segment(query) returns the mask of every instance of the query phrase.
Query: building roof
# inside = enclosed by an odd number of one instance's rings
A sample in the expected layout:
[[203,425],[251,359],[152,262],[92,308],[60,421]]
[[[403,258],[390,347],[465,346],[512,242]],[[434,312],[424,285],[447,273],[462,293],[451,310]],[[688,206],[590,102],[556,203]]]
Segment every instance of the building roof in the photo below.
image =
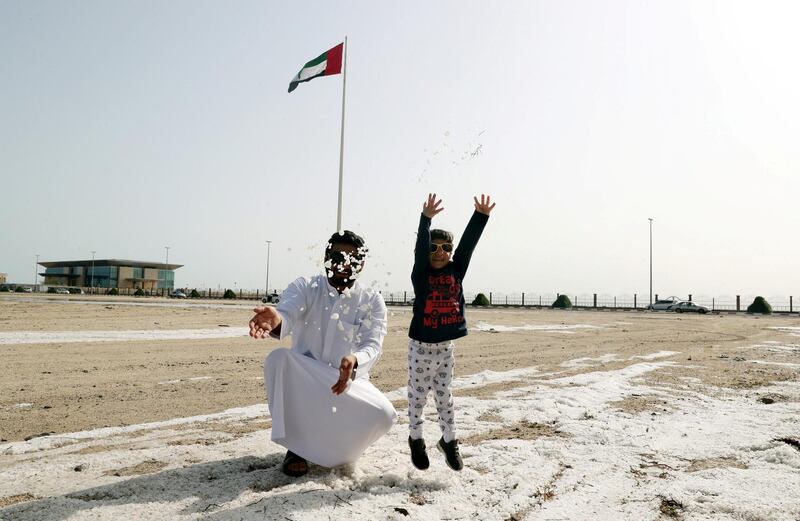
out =
[[91,259],[87,260],[61,261],[52,261],[40,262],[38,264],[47,268],[80,266],[83,267],[91,267],[93,264],[95,267],[110,266],[120,266],[142,268],[147,268],[165,270],[175,270],[183,266],[178,264],[169,264],[154,262],[141,261],[117,259]]

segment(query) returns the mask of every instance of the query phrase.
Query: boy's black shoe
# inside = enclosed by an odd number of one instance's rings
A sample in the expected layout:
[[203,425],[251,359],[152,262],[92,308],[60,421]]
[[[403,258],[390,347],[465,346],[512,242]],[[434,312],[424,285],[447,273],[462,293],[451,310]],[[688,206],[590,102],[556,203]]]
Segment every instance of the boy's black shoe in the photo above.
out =
[[437,446],[441,452],[445,455],[447,464],[452,470],[459,471],[463,469],[463,462],[460,455],[458,445],[458,440],[456,439],[449,442],[445,442],[442,436],[437,445]]
[[426,450],[426,445],[424,439],[412,439],[409,435],[408,441],[411,452],[411,456],[412,462],[417,469],[424,470],[429,469],[429,459]]

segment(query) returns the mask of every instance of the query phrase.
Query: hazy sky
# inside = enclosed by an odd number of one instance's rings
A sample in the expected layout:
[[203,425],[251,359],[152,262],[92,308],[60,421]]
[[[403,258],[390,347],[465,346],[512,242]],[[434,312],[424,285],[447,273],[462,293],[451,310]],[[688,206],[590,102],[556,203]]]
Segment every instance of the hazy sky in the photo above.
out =
[[648,216],[654,219],[654,290],[658,293],[800,295],[800,147],[799,5],[795,2],[671,1],[368,2],[36,1],[0,0],[0,269],[11,281],[32,282],[36,253],[43,260],[110,258],[162,261],[170,245],[170,261],[186,265],[176,273],[176,286],[264,288],[267,238],[271,240],[270,287],[283,287],[294,277],[319,271],[324,241],[335,230],[342,76],[318,78],[287,94],[288,83],[304,63],[349,36],[343,225],[365,236],[372,253],[363,279],[387,291],[409,290],[413,245],[421,204],[428,192],[440,193],[446,209],[433,223],[460,235],[472,211],[472,195],[488,192],[497,202],[464,284],[466,291],[643,294],[649,290]]

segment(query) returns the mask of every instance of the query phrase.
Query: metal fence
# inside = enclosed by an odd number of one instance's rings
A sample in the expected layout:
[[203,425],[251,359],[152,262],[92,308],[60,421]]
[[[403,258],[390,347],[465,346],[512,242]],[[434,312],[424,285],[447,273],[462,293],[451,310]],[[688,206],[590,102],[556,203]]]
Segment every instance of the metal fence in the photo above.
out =
[[[649,294],[625,294],[619,295],[582,293],[584,294],[566,294],[571,301],[573,308],[584,309],[629,310],[646,310],[649,304]],[[492,307],[511,307],[544,308],[551,307],[559,293],[512,293],[490,292],[485,294]],[[701,295],[695,296],[691,294],[685,297],[677,296],[681,300],[688,300],[717,312],[744,312],[757,295],[733,295],[713,296]],[[231,291],[234,299],[251,300],[261,300],[265,293],[259,290],[197,289],[198,298],[211,299],[224,299],[226,292]],[[773,295],[764,297],[776,313],[795,313],[800,311],[792,296]],[[410,291],[400,292],[381,292],[387,305],[399,306],[412,304],[414,293]],[[172,291],[165,289],[144,291],[144,297],[168,297]],[[103,288],[80,288],[86,294],[108,295],[110,290]],[[136,296],[137,288],[116,289],[120,296]],[[464,293],[465,301],[471,305],[478,293]],[[190,298],[193,289],[181,289]],[[37,289],[41,292],[43,288],[40,285]],[[660,297],[656,293],[654,301]]]
[[[231,298],[247,300],[260,300],[265,296],[265,292],[258,290],[250,290],[238,289],[234,290],[222,289],[196,289],[197,293],[197,298],[210,299],[218,299]],[[135,288],[113,288],[119,296],[163,297],[169,297],[175,291],[182,291],[187,297],[191,297],[193,289],[176,288],[175,290],[162,288],[151,290],[141,290],[141,294],[137,295],[140,290]],[[69,289],[71,294],[110,295],[112,290],[107,288],[91,287],[76,288],[70,287]],[[35,292],[44,293],[50,293],[40,285]],[[233,293],[233,297],[224,297],[229,290]]]
[[[574,309],[647,310],[649,303],[649,294],[626,294],[618,295],[584,294],[567,294]],[[484,294],[493,307],[527,307],[540,308],[551,307],[559,293],[506,293],[489,292]],[[679,295],[678,300],[688,300],[708,308],[712,311],[737,312],[744,312],[757,295],[731,295],[716,297],[701,295],[689,295],[684,297]],[[793,303],[793,296],[773,296],[764,297],[770,304],[774,312],[781,313],[800,312],[798,305]],[[391,292],[382,294],[387,305],[409,305],[414,296],[413,292]],[[469,304],[474,301],[477,293],[465,293],[465,301]],[[660,298],[656,293],[654,300]]]

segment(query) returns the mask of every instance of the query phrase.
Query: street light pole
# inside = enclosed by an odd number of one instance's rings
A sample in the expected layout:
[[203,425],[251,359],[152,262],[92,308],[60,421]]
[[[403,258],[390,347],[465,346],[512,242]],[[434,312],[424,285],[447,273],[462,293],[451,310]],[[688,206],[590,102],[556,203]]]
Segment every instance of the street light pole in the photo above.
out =
[[[167,286],[167,266],[165,266],[164,275],[164,287],[166,290]],[[168,258],[170,246],[165,246],[166,252],[166,256],[165,265],[168,265]]]
[[650,234],[650,305],[654,304],[653,303],[653,272],[652,249],[652,230],[653,218],[648,218],[649,222]]
[[91,277],[91,281],[90,285],[92,289],[91,288],[92,295],[94,292],[94,280],[93,282],[94,276],[94,271],[95,257],[96,251],[92,251],[92,256]]
[[33,291],[38,293],[37,285],[38,287],[38,264],[39,254],[36,254],[35,274],[34,283],[34,287]]
[[265,298],[268,298],[269,292],[269,274],[270,254],[270,250],[271,242],[273,241],[267,240],[266,243],[268,247],[267,259],[266,268],[266,275],[265,294]]

